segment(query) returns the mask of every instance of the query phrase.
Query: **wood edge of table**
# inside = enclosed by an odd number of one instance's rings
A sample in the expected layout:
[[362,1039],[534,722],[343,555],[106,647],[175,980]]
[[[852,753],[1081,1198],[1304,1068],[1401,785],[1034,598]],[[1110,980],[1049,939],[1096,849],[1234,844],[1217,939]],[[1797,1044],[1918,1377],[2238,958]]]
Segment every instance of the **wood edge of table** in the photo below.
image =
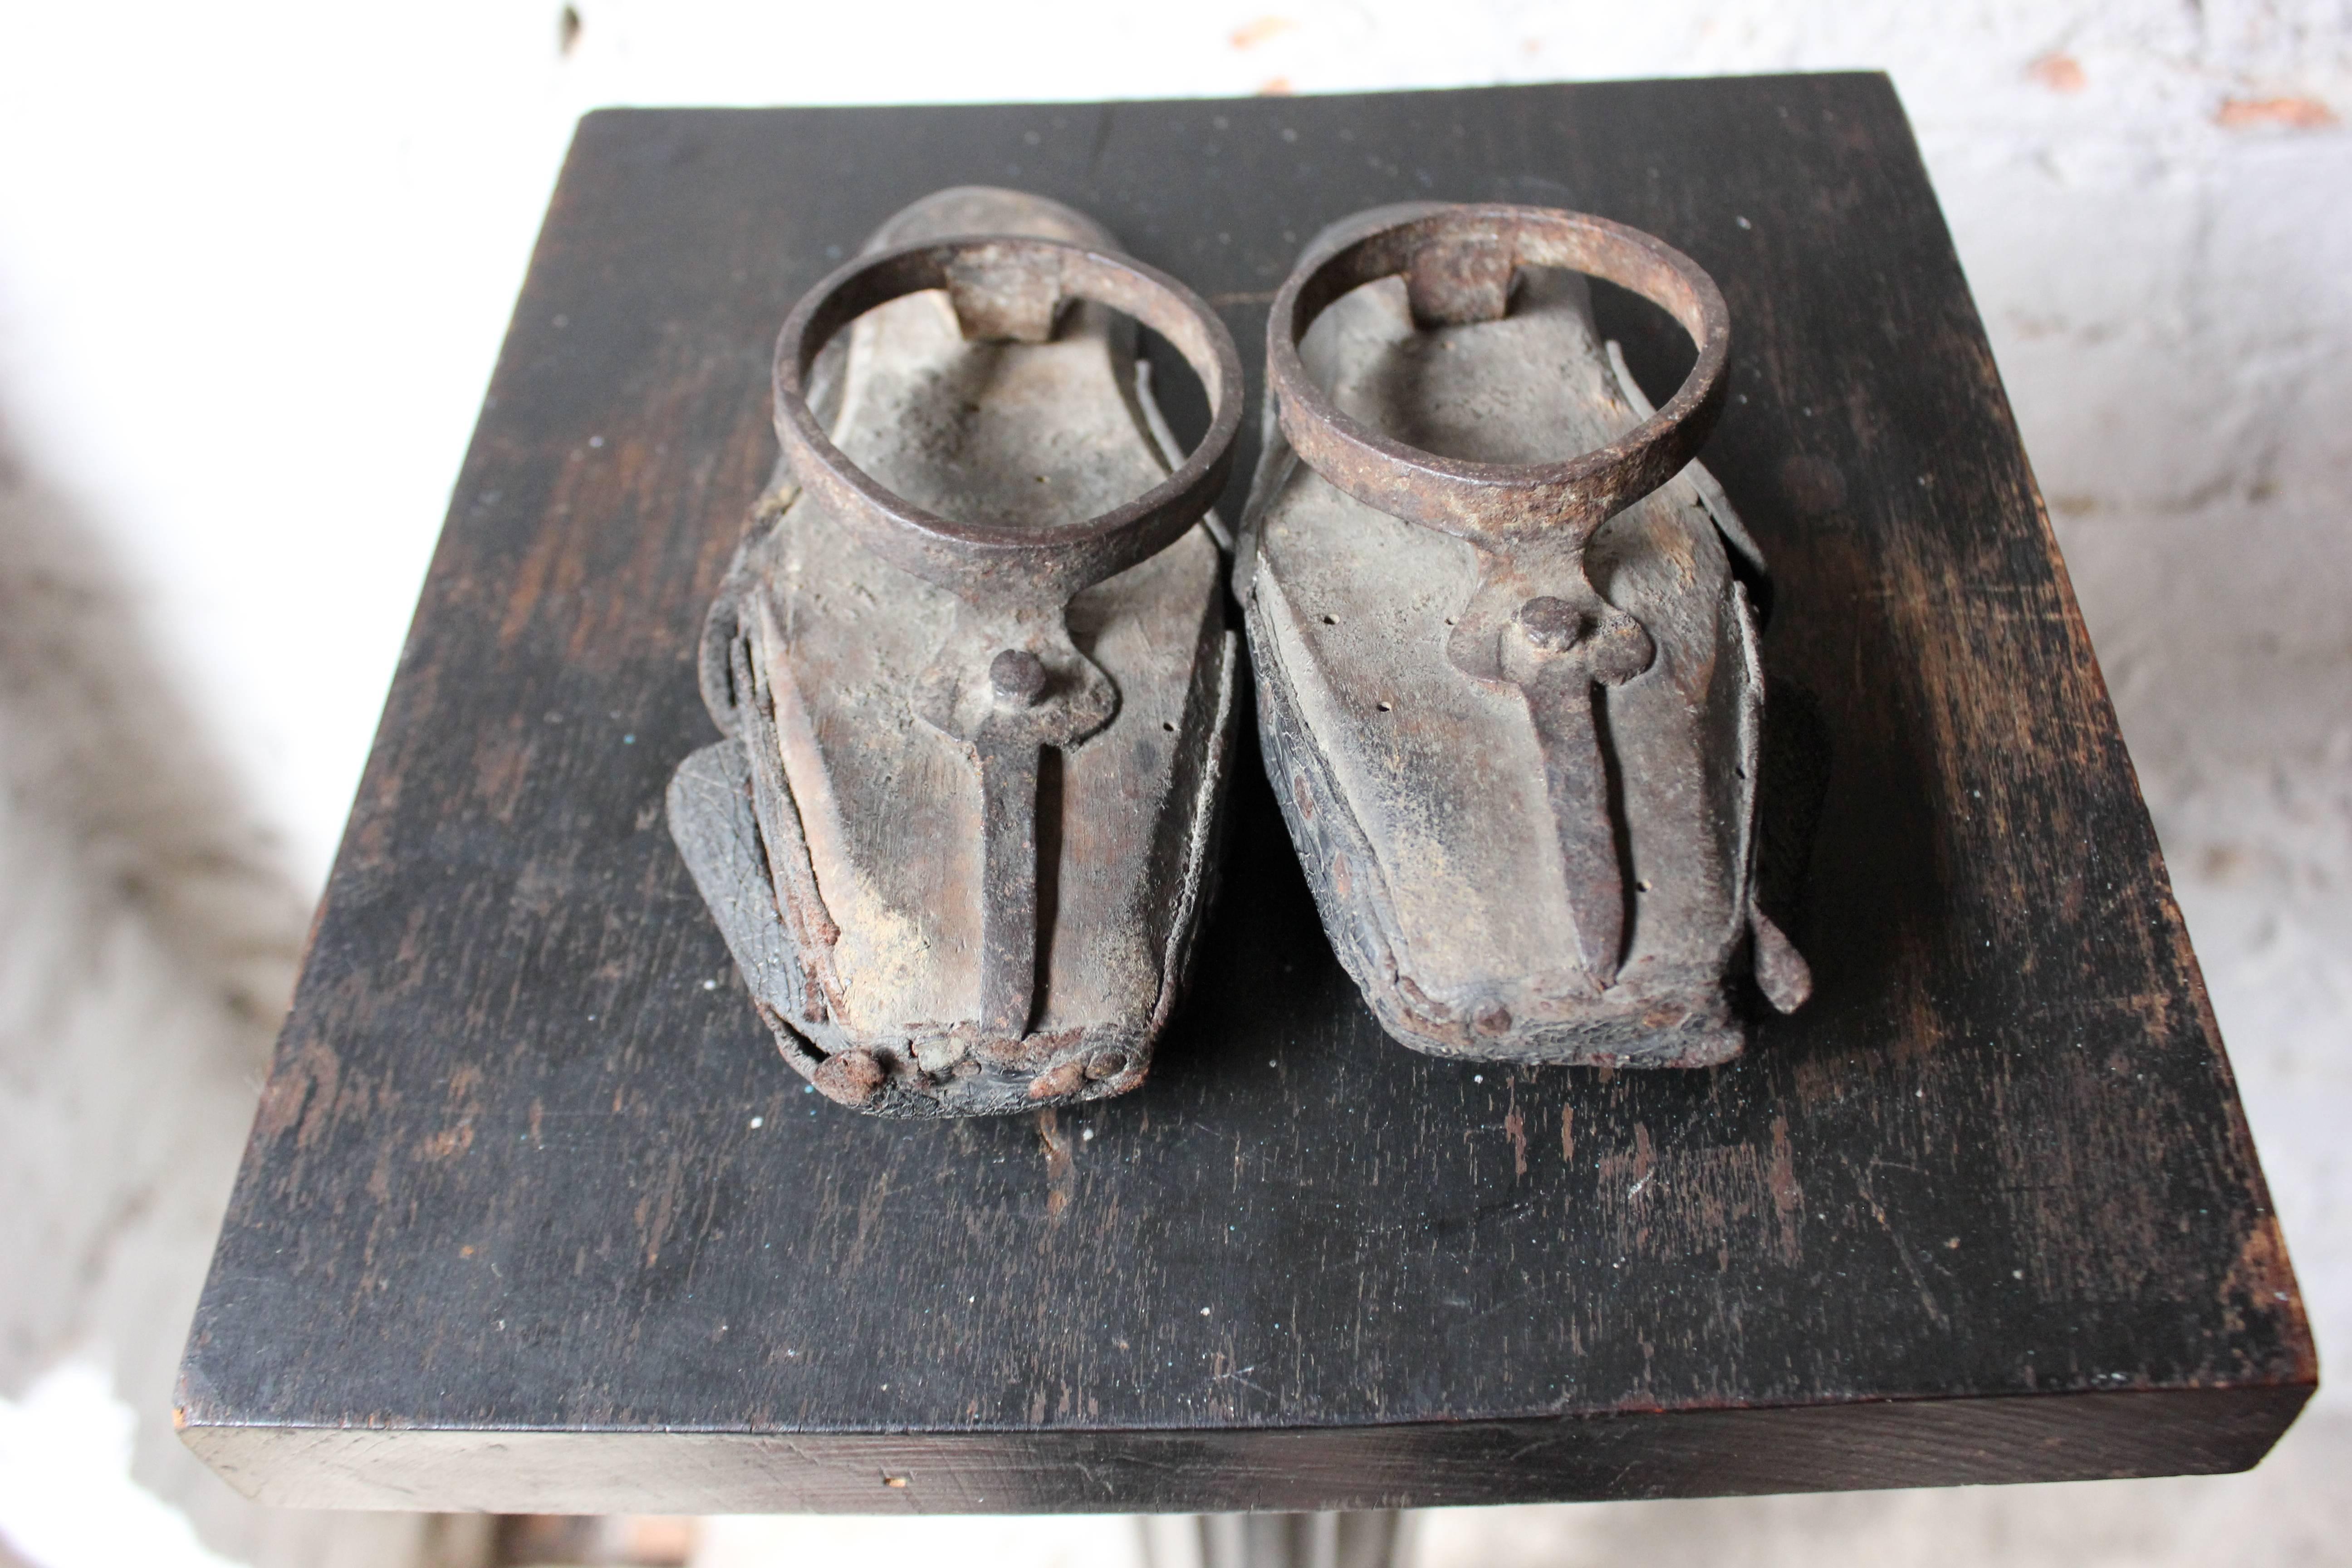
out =
[[2252,1468],[2288,1429],[2317,1385],[2315,1382],[1911,1400],[1316,1428],[974,1431],[948,1433],[394,1428],[252,1423],[178,1411],[182,1440],[240,1492],[269,1505],[310,1508],[553,1513],[778,1513],[923,1514],[1297,1510],[1706,1497],[2230,1473]]
[[[1101,99],[987,99],[913,104],[892,100],[716,104],[648,102],[600,105],[583,110],[575,121],[566,156],[578,150],[583,133],[615,134],[629,124],[667,120],[682,121],[771,117],[800,113],[888,112],[909,109],[963,110],[1025,110],[1068,113],[1102,110],[1145,111],[1194,106],[1215,109],[1265,103],[1268,94],[1215,92]],[[1840,83],[1880,88],[1908,134],[1912,128],[1890,71],[1877,67],[1839,67],[1831,68],[1471,83],[1301,91],[1281,96],[1282,102],[1321,104],[1371,100],[1436,100],[1450,95],[1544,93],[1568,89],[1612,92],[1626,89],[1703,90],[1726,84]]]

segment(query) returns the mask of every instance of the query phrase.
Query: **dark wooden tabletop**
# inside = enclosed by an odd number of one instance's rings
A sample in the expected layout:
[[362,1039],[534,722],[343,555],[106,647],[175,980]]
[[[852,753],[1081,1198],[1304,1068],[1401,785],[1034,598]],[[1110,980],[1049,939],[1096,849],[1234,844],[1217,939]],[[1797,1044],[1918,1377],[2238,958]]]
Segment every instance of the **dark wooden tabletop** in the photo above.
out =
[[[1845,75],[1217,102],[600,113],[584,121],[561,182],[396,678],[194,1323],[179,1401],[187,1441],[243,1489],[286,1503],[548,1511],[1183,1510],[1463,1503],[2060,1479],[2244,1468],[2293,1420],[2317,1373],[2294,1279],[2149,821],[1961,272],[1893,90],[1881,76]],[[766,385],[772,337],[797,295],[910,198],[964,181],[1013,184],[1074,203],[1218,304],[1255,367],[1266,303],[1304,241],[1328,219],[1399,198],[1515,199],[1599,212],[1664,237],[1720,281],[1734,320],[1730,403],[1706,456],[1774,565],[1769,853],[1780,913],[1819,976],[1810,1007],[1762,1024],[1745,1060],[1696,1073],[1479,1069],[1413,1056],[1383,1037],[1330,955],[1250,749],[1199,981],[1140,1092],[1072,1113],[938,1125],[870,1121],[814,1097],[778,1058],[665,831],[662,789],[677,760],[713,736],[693,680],[698,623],[773,455]],[[1601,308],[1654,391],[1676,374],[1663,318],[1614,295]]]

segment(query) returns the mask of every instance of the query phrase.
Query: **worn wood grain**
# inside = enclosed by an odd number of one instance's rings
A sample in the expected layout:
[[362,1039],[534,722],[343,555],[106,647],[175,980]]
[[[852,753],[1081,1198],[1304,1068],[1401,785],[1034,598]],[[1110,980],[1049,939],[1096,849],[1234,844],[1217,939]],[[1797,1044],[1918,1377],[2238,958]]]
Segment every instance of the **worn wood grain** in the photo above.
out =
[[[179,1405],[188,1440],[241,1487],[281,1503],[541,1510],[1305,1508],[2010,1480],[2245,1467],[2290,1421],[2317,1376],[2294,1282],[2158,851],[1968,291],[1897,105],[1881,77],[1835,76],[1235,102],[597,114],[583,122],[549,218],[388,705],[191,1336]],[[1695,1074],[1499,1070],[1422,1058],[1387,1042],[1329,954],[1265,785],[1244,762],[1197,985],[1142,1090],[1080,1111],[954,1124],[884,1124],[822,1102],[779,1062],[661,826],[666,778],[710,733],[694,689],[698,623],[772,453],[764,392],[769,340],[796,295],[887,214],[933,187],[1013,184],[1073,203],[1216,301],[1244,344],[1303,240],[1331,217],[1405,196],[1553,202],[1631,222],[1693,255],[1724,287],[1735,328],[1731,401],[1706,458],[1775,567],[1766,839],[1778,916],[1815,965],[1817,994],[1729,1066]],[[1603,301],[1646,384],[1672,385],[1664,325]]]

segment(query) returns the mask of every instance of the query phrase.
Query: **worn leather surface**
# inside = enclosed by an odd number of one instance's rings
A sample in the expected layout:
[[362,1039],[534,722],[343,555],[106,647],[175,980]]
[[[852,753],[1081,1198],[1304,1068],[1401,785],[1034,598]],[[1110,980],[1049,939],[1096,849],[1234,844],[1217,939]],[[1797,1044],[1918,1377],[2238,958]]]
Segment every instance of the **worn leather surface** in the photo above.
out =
[[[1220,552],[1205,523],[1149,560],[1076,595],[1066,615],[1072,639],[1112,680],[1118,708],[1106,727],[1049,758],[1039,796],[1042,906],[1039,1001],[1027,1039],[989,1050],[981,1026],[982,868],[979,775],[971,745],[926,719],[924,682],[970,611],[954,594],[872,555],[781,470],[720,592],[715,647],[745,638],[772,706],[772,724],[718,713],[736,733],[687,763],[670,797],[673,829],[788,1060],[814,1077],[829,1056],[865,1051],[886,1073],[867,1110],[918,1115],[1008,1111],[1122,1091],[1141,1081],[1196,920],[1232,721],[1236,640],[1224,627]],[[1070,307],[1048,343],[967,342],[944,294],[933,290],[883,305],[850,328],[831,432],[845,457],[891,489],[939,513],[1041,529],[1085,521],[1148,489],[1169,471],[1137,385],[1133,330],[1097,306]],[[1111,247],[1108,234],[1058,203],[968,189],[933,196],[884,226],[868,248],[941,235],[1003,232]],[[725,750],[770,745],[781,767],[770,788],[790,856],[779,901],[769,855],[754,853],[752,765]]]
[[[1524,695],[1511,684],[1474,679],[1447,657],[1448,640],[1482,580],[1476,551],[1462,540],[1387,516],[1347,495],[1283,449],[1274,431],[1245,531],[1255,556],[1244,591],[1267,765],[1335,946],[1388,1032],[1407,1045],[1441,1054],[1549,1062],[1702,1065],[1738,1054],[1744,1032],[1731,993],[1748,936],[1761,672],[1749,610],[1716,521],[1691,479],[1679,479],[1603,524],[1586,553],[1593,586],[1647,629],[1658,650],[1651,668],[1622,686],[1596,689],[1629,907],[1622,967],[1604,990],[1580,966],[1543,759]],[[1301,344],[1306,363],[1344,413],[1424,450],[1490,463],[1554,460],[1604,444],[1637,423],[1592,325],[1586,283],[1572,273],[1527,271],[1507,315],[1496,321],[1416,331],[1398,278],[1363,287],[1333,304]]]

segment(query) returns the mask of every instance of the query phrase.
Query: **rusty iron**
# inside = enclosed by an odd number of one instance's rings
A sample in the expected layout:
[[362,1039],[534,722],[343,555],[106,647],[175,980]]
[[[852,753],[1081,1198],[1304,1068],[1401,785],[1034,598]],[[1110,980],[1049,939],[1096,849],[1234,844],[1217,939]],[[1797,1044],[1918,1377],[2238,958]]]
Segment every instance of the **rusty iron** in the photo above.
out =
[[[1721,406],[1730,340],[1727,307],[1703,268],[1653,236],[1589,215],[1521,206],[1414,205],[1360,216],[1318,237],[1276,296],[1267,331],[1270,427],[1240,546],[1236,579],[1259,676],[1266,761],[1337,949],[1392,1036],[1421,1049],[1493,1060],[1694,1066],[1737,1055],[1745,1034],[1731,983],[1744,966],[1775,1006],[1795,1007],[1811,986],[1801,958],[1754,902],[1756,747],[1763,695],[1753,613],[1733,562],[1760,573],[1761,558],[1696,455]],[[1696,344],[1695,365],[1665,405],[1653,410],[1593,328],[1582,274],[1621,284],[1666,310]]]
[[[1043,237],[1004,236],[912,242],[851,260],[810,290],[788,318],[779,336],[772,376],[776,426],[785,462],[806,488],[876,555],[954,592],[976,607],[1040,615],[1058,611],[1077,592],[1156,553],[1205,515],[1224,483],[1240,420],[1242,384],[1238,353],[1224,326],[1199,296],[1169,275],[1128,258]],[[1025,520],[950,520],[892,491],[840,454],[805,396],[807,378],[826,344],[849,322],[906,294],[944,289],[967,342],[1044,344],[1068,303],[1084,300],[1109,307],[1161,333],[1184,357],[1212,397],[1212,427],[1182,466],[1145,494],[1077,525],[1039,530]]]
[[[1319,474],[1375,510],[1451,533],[1495,552],[1575,548],[1629,502],[1659,488],[1689,462],[1710,432],[1722,401],[1729,341],[1728,311],[1713,280],[1687,257],[1639,230],[1585,214],[1498,205],[1442,207],[1356,237],[1294,271],[1277,294],[1269,320],[1266,376],[1286,440]],[[1414,326],[1425,330],[1500,320],[1517,269],[1534,267],[1574,269],[1627,288],[1665,309],[1698,345],[1697,359],[1674,399],[1618,439],[1567,460],[1507,464],[1453,458],[1419,449],[1368,426],[1336,406],[1307,373],[1297,348],[1316,319],[1338,299],[1368,283],[1403,273]]]
[[[878,1114],[926,1116],[999,1113],[1123,1092],[1141,1080],[1190,952],[1222,788],[1237,647],[1223,619],[1219,552],[1202,522],[1224,481],[1242,404],[1238,353],[1214,313],[1181,283],[1118,253],[1107,233],[1070,209],[1021,194],[964,187],[918,203],[801,300],[779,333],[772,379],[779,470],[714,606],[703,643],[704,697],[729,740],[688,760],[671,789],[672,829],[787,1058],[832,1100]],[[1136,370],[1135,322],[1168,339],[1210,394],[1209,433],[1179,462]]]

